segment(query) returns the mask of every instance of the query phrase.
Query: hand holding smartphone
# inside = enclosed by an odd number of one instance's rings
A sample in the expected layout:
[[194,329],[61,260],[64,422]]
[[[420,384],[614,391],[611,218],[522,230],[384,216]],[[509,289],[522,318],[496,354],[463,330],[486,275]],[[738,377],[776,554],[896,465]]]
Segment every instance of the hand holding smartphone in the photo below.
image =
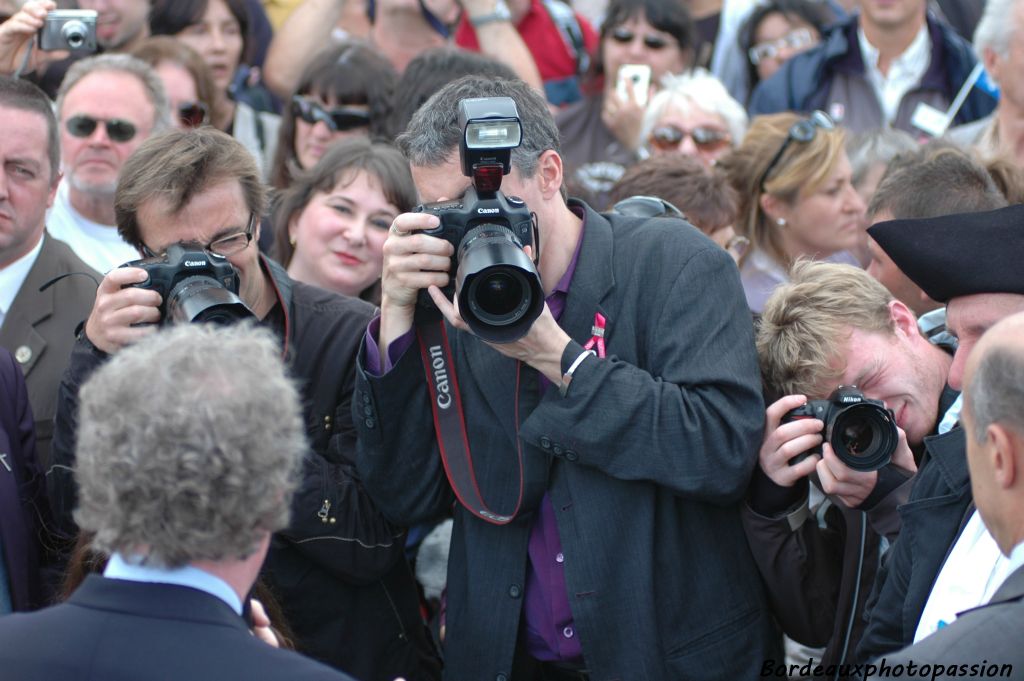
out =
[[650,90],[651,78],[651,66],[640,64],[624,64],[618,69],[616,88],[617,97],[624,102],[632,99],[641,107],[646,107]]

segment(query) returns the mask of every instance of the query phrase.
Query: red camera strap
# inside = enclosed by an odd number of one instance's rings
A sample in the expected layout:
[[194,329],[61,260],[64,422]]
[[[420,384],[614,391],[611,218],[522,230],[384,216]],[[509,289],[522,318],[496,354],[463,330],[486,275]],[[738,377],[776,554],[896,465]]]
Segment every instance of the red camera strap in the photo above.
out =
[[[491,510],[482,498],[475,472],[469,445],[462,402],[448,340],[445,324],[441,322],[417,325],[417,335],[429,391],[436,435],[442,460],[448,480],[459,502],[474,515],[492,524],[503,525],[512,521],[520,511],[524,495],[524,461],[521,441],[516,437],[519,477],[519,487],[515,509],[509,515]],[[515,420],[517,431],[519,422],[518,403],[521,364],[517,362],[515,393]]]

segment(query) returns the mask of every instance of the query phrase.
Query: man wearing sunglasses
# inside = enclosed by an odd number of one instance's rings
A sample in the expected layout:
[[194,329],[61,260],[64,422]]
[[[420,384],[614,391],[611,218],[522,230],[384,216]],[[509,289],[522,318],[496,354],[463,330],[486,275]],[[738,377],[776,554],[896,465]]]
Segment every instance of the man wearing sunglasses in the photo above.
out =
[[51,234],[69,244],[78,256],[98,272],[105,272],[139,256],[137,250],[118,235],[114,215],[114,196],[118,175],[127,158],[152,134],[170,126],[169,104],[161,80],[147,64],[126,54],[106,54],[75,62],[61,86],[57,100],[57,113],[60,125],[61,158],[64,177],[46,223]]
[[[259,217],[265,213],[266,191],[254,158],[237,140],[209,126],[193,130],[172,130],[142,143],[124,166],[115,199],[119,234],[141,254],[160,257],[175,243],[227,258],[240,277],[239,296],[257,319],[280,339],[281,351],[301,389],[309,446],[289,526],[275,536],[264,569],[304,652],[362,679],[437,679],[439,664],[421,621],[415,584],[404,557],[404,533],[387,522],[364,492],[354,467],[354,431],[351,400],[357,347],[374,309],[369,304],[292,281],[282,267],[259,254]],[[75,505],[75,488],[69,472],[74,461],[75,419],[78,388],[92,370],[121,348],[153,333],[162,319],[160,295],[156,291],[135,286],[146,279],[147,271],[130,266],[111,269],[99,286],[95,304],[75,348],[62,387],[54,459],[63,465],[51,469],[48,485],[63,532],[74,532],[71,510]],[[273,414],[239,414],[239,420],[273,418]],[[154,403],[153,409],[178,407]]]
[[[890,126],[918,135],[936,136],[944,131],[944,125],[937,125],[977,63],[970,45],[945,24],[927,15],[927,0],[862,0],[859,13],[834,27],[817,46],[790,59],[771,77],[761,82],[752,94],[749,109],[752,116],[789,110],[801,112],[824,110],[843,126],[856,132]],[[977,89],[971,89],[952,123],[962,124],[987,116],[996,103],[989,95]]]

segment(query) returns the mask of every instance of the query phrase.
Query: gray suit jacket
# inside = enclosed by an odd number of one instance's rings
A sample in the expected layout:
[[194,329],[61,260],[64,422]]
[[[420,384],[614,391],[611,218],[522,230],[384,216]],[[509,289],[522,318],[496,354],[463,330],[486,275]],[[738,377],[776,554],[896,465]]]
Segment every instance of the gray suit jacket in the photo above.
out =
[[[468,434],[483,498],[497,511],[512,510],[518,488],[517,441],[522,444],[527,488],[546,491],[555,510],[575,628],[593,681],[753,679],[774,653],[769,612],[740,522],[740,502],[755,461],[764,421],[751,320],[732,258],[697,230],[676,220],[604,216],[576,203],[586,213],[583,243],[559,325],[578,343],[588,341],[597,311],[606,316],[607,359],[588,358],[578,368],[565,398],[552,385],[542,392],[536,370],[516,363],[470,335],[448,329]],[[456,503],[449,567],[445,679],[517,679],[513,665],[524,600],[528,541],[537,500],[505,527],[481,521]],[[419,348],[409,348],[389,373],[375,378],[361,363],[354,402],[359,432],[359,467],[366,488],[385,515],[399,524],[411,524],[452,511],[453,497],[437,449]],[[562,357],[563,370],[581,351],[571,342]]]
[[96,278],[97,283],[102,277],[78,258],[66,244],[44,233],[40,254],[21,287],[0,329],[0,345],[11,352],[20,365],[25,377],[36,426],[38,454],[42,470],[47,470],[59,384],[74,345],[76,327],[89,316],[95,296],[96,284],[83,276],[68,277],[40,293],[40,287],[55,277],[69,272],[85,272]]
[[[898,665],[908,666],[911,662],[919,668],[923,665],[931,665],[933,674],[926,677],[935,679],[963,678],[970,673],[980,678],[984,673],[993,678],[997,676],[989,671],[992,666],[1003,669],[1005,665],[1013,666],[1008,678],[1018,678],[1024,671],[1024,649],[1020,635],[1024,626],[1024,566],[1010,574],[987,604],[960,613],[954,622],[914,645],[875,661],[876,670],[870,679],[881,678],[883,661],[890,669]],[[927,678],[923,675],[914,676],[908,670],[906,678]],[[944,669],[936,673],[937,665],[942,665]]]

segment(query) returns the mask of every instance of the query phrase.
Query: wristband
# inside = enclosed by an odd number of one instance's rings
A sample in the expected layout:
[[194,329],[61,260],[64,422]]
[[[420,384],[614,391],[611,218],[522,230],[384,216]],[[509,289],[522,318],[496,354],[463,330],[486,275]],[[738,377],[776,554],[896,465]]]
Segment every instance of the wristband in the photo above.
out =
[[578,368],[588,356],[596,356],[595,350],[587,349],[580,353],[572,363],[563,375],[559,389],[561,395],[565,397],[574,374]]
[[497,0],[493,11],[487,14],[476,17],[469,16],[469,23],[476,28],[478,28],[487,24],[496,22],[511,21],[512,15],[510,10],[505,0]]

